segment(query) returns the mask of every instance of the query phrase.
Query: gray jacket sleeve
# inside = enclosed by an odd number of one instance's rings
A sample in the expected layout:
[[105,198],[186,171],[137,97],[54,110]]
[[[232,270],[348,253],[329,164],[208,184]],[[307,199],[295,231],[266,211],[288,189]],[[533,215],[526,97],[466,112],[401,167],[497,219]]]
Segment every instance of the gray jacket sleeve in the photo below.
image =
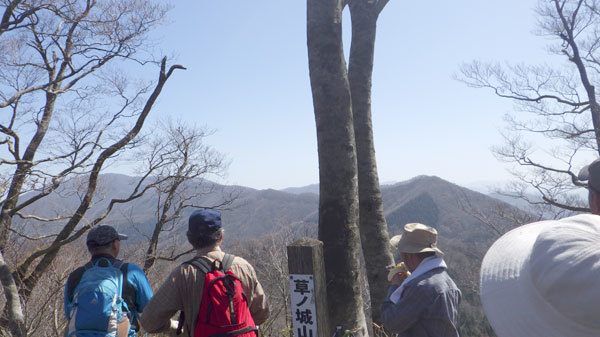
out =
[[396,333],[400,333],[410,328],[418,321],[420,316],[428,307],[431,303],[428,292],[423,292],[424,288],[422,287],[410,286],[405,286],[402,296],[399,301],[395,304],[389,299],[389,295],[398,287],[391,287],[388,291],[388,296],[381,306],[381,311],[384,327]]

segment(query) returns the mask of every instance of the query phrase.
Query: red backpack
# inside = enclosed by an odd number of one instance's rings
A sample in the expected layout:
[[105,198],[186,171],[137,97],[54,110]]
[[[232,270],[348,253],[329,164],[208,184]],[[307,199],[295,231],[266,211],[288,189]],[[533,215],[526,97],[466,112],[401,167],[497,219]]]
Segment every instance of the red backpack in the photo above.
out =
[[259,336],[250,312],[247,298],[243,290],[241,281],[230,269],[234,256],[226,253],[223,260],[211,262],[206,257],[197,257],[192,260],[185,262],[199,269],[205,274],[205,278],[200,309],[194,331],[194,337],[227,336],[254,337]]

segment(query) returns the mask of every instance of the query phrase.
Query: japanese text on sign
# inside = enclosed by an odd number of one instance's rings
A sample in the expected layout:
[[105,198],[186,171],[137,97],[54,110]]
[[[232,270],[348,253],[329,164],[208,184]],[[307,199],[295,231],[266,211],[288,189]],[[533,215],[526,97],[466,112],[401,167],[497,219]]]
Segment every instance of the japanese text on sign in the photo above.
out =
[[290,286],[292,317],[292,325],[294,337],[317,337],[316,307],[314,297],[314,281],[312,275],[298,274],[290,274]]

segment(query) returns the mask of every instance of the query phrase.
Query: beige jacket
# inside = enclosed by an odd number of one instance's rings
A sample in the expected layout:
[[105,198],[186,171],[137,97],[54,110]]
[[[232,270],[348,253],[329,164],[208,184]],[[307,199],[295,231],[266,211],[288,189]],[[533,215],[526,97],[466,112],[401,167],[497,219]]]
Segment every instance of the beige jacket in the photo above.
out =
[[[185,316],[184,333],[179,336],[186,337],[193,336],[193,331],[199,311],[204,283],[204,275],[195,267],[188,265],[180,265],[174,269],[146,306],[142,314],[141,325],[148,332],[174,332],[170,320],[178,311],[183,310]],[[232,263],[231,269],[241,281],[246,295],[248,299],[250,312],[257,326],[262,323],[269,317],[269,308],[265,294],[256,276],[254,268],[244,259],[236,256]],[[206,257],[211,261],[223,259],[225,253],[218,247],[198,250],[196,255]]]

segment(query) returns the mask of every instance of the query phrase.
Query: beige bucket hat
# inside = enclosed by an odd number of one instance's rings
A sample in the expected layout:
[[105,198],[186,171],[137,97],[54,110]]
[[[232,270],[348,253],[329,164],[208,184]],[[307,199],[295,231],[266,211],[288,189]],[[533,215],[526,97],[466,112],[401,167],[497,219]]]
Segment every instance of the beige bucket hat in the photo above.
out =
[[404,226],[404,232],[391,238],[389,243],[400,252],[403,253],[411,253],[434,252],[438,255],[443,255],[443,253],[437,246],[437,231],[435,228],[419,223],[409,223]]

